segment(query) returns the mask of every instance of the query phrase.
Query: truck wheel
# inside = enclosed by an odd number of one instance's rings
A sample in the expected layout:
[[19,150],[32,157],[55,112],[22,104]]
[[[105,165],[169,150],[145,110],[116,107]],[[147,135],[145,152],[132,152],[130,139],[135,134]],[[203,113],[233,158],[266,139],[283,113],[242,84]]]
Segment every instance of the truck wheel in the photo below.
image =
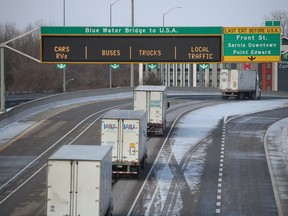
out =
[[145,167],[145,155],[141,161],[141,169],[143,169],[144,171]]
[[140,167],[138,165],[137,170],[136,178],[139,179],[140,177]]
[[242,100],[244,99],[244,94],[241,92],[239,96],[239,99]]
[[141,169],[143,169],[144,171],[146,164],[147,166],[148,157],[146,152],[141,162]]

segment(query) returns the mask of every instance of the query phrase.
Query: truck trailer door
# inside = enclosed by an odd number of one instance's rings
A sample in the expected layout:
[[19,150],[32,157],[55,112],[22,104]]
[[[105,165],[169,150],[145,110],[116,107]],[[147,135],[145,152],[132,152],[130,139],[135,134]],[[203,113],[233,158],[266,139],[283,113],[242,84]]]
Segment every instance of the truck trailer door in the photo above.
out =
[[73,165],[68,161],[48,161],[47,182],[48,182],[47,199],[47,216],[71,215],[73,211],[73,184],[74,180],[73,173]]
[[139,148],[138,150],[139,144],[139,122],[138,120],[134,120],[126,119],[124,120],[123,121],[123,126],[122,124],[123,130],[123,156],[122,156],[124,161],[125,160],[130,163],[130,162],[134,162],[138,163],[139,162],[138,160]]
[[220,76],[220,90],[226,90],[230,89],[230,81],[229,70],[227,69],[221,69]]
[[75,215],[96,215],[100,213],[100,202],[105,202],[100,199],[100,163],[96,162],[86,161],[77,161],[75,168],[75,197]]
[[149,117],[148,116],[150,124],[151,123],[158,124],[162,124],[163,106],[162,98],[163,100],[163,94],[164,93],[155,91],[157,92],[151,91],[153,92],[149,92],[149,113],[148,111]]
[[121,134],[120,134],[119,130],[121,130],[119,127],[119,120],[115,119],[104,119],[106,120],[102,120],[102,134],[101,139],[102,145],[107,145],[112,146],[112,162],[116,162],[121,160],[121,152],[118,152],[122,150],[120,149],[119,148],[120,142],[122,142]]

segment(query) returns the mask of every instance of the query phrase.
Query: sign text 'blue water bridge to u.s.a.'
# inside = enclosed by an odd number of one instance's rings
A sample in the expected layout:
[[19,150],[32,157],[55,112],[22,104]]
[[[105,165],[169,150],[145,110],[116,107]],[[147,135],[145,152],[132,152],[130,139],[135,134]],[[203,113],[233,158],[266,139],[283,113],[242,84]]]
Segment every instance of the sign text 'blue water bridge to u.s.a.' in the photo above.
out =
[[269,27],[164,27],[41,27],[40,61],[43,63],[143,63],[212,63],[237,62],[275,62],[280,61],[280,39],[281,27]]

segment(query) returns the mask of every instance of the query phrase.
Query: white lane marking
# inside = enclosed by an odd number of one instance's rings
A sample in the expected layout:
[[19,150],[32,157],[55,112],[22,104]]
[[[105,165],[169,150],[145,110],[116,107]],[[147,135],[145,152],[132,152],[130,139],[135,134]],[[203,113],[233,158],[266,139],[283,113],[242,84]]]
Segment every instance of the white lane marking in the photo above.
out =
[[[132,204],[128,213],[127,216],[130,216],[141,194],[148,181],[148,179],[150,176],[155,166],[155,163],[153,163],[151,168],[145,179],[145,180],[142,185],[135,199],[134,200],[133,204]],[[172,132],[173,128],[180,117],[187,113],[191,111],[192,110],[187,110],[185,111],[177,116],[177,117],[174,121],[160,149],[158,153],[156,159],[155,157],[155,162],[157,161],[159,157],[161,152],[162,152],[165,145],[170,136],[171,132]],[[147,209],[148,213],[150,208],[151,208],[152,204],[154,201],[155,200],[151,199],[149,204],[147,208],[148,210]],[[156,191],[158,191],[159,185],[158,183],[157,186],[155,190],[154,189],[153,197],[154,199]],[[168,161],[169,161],[172,155],[172,152],[171,154]],[[144,215],[147,215],[147,211],[146,214]]]
[[221,145],[220,158],[219,170],[218,177],[218,183],[217,194],[216,201],[217,199],[216,206],[216,214],[220,214],[221,212],[221,204],[220,200],[222,199],[221,193],[222,195],[222,189],[223,174],[223,170],[225,154],[225,150],[226,132],[226,121],[224,118],[224,121],[222,131]]
[[[32,161],[16,174],[9,180],[0,187],[0,190],[12,181],[17,177],[35,162],[39,159],[51,149],[60,142],[72,132],[79,126],[84,122],[95,115],[96,115],[104,111],[104,112],[111,109],[121,107],[126,105],[118,105],[113,107],[107,108],[105,109],[90,115],[90,116],[87,117],[79,123],[73,128],[68,132],[61,138],[51,146],[43,152],[37,157]],[[0,205],[8,198],[18,190],[30,180],[46,166],[46,164],[39,169],[30,177],[17,188],[0,201]],[[88,128],[85,128],[84,132],[93,124],[103,116],[105,114],[103,114],[94,121],[88,126]],[[73,141],[69,143],[69,145],[75,141],[76,139],[73,140]],[[83,133],[82,131],[81,136]]]

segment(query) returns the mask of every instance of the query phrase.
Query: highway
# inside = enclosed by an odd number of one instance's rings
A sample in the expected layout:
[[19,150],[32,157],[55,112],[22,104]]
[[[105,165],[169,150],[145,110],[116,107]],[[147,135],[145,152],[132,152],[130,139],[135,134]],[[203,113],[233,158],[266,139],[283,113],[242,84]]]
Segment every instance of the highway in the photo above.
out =
[[[168,128],[163,137],[153,136],[148,141],[148,167],[140,174],[140,179],[125,177],[119,179],[113,186],[114,211],[113,215],[259,215],[279,215],[279,206],[281,199],[275,194],[266,158],[264,138],[266,131],[273,123],[288,117],[288,106],[276,106],[272,109],[244,114],[226,115],[205,133],[201,130],[198,135],[198,130],[206,127],[203,121],[194,121],[192,117],[200,115],[204,120],[205,118],[198,112],[202,111],[208,115],[212,113],[213,107],[221,106],[221,111],[238,102],[242,107],[250,101],[221,100],[219,96],[214,94],[198,95],[169,95],[170,106],[168,110],[167,119]],[[0,149],[0,215],[46,215],[46,166],[47,158],[61,146],[77,144],[100,145],[100,122],[102,115],[110,109],[132,109],[132,97],[114,99],[108,99],[76,105],[74,104],[61,107],[56,107],[24,116],[18,123],[32,125],[17,135],[2,142]],[[184,157],[179,157],[179,151],[175,151],[175,146],[183,146],[183,139],[178,144],[177,139],[185,137],[184,142],[186,147]],[[265,96],[261,102],[272,104],[280,99],[275,97]],[[191,119],[193,127],[182,127]],[[192,140],[195,136],[199,136],[198,140]],[[280,212],[288,212],[284,207]]]

